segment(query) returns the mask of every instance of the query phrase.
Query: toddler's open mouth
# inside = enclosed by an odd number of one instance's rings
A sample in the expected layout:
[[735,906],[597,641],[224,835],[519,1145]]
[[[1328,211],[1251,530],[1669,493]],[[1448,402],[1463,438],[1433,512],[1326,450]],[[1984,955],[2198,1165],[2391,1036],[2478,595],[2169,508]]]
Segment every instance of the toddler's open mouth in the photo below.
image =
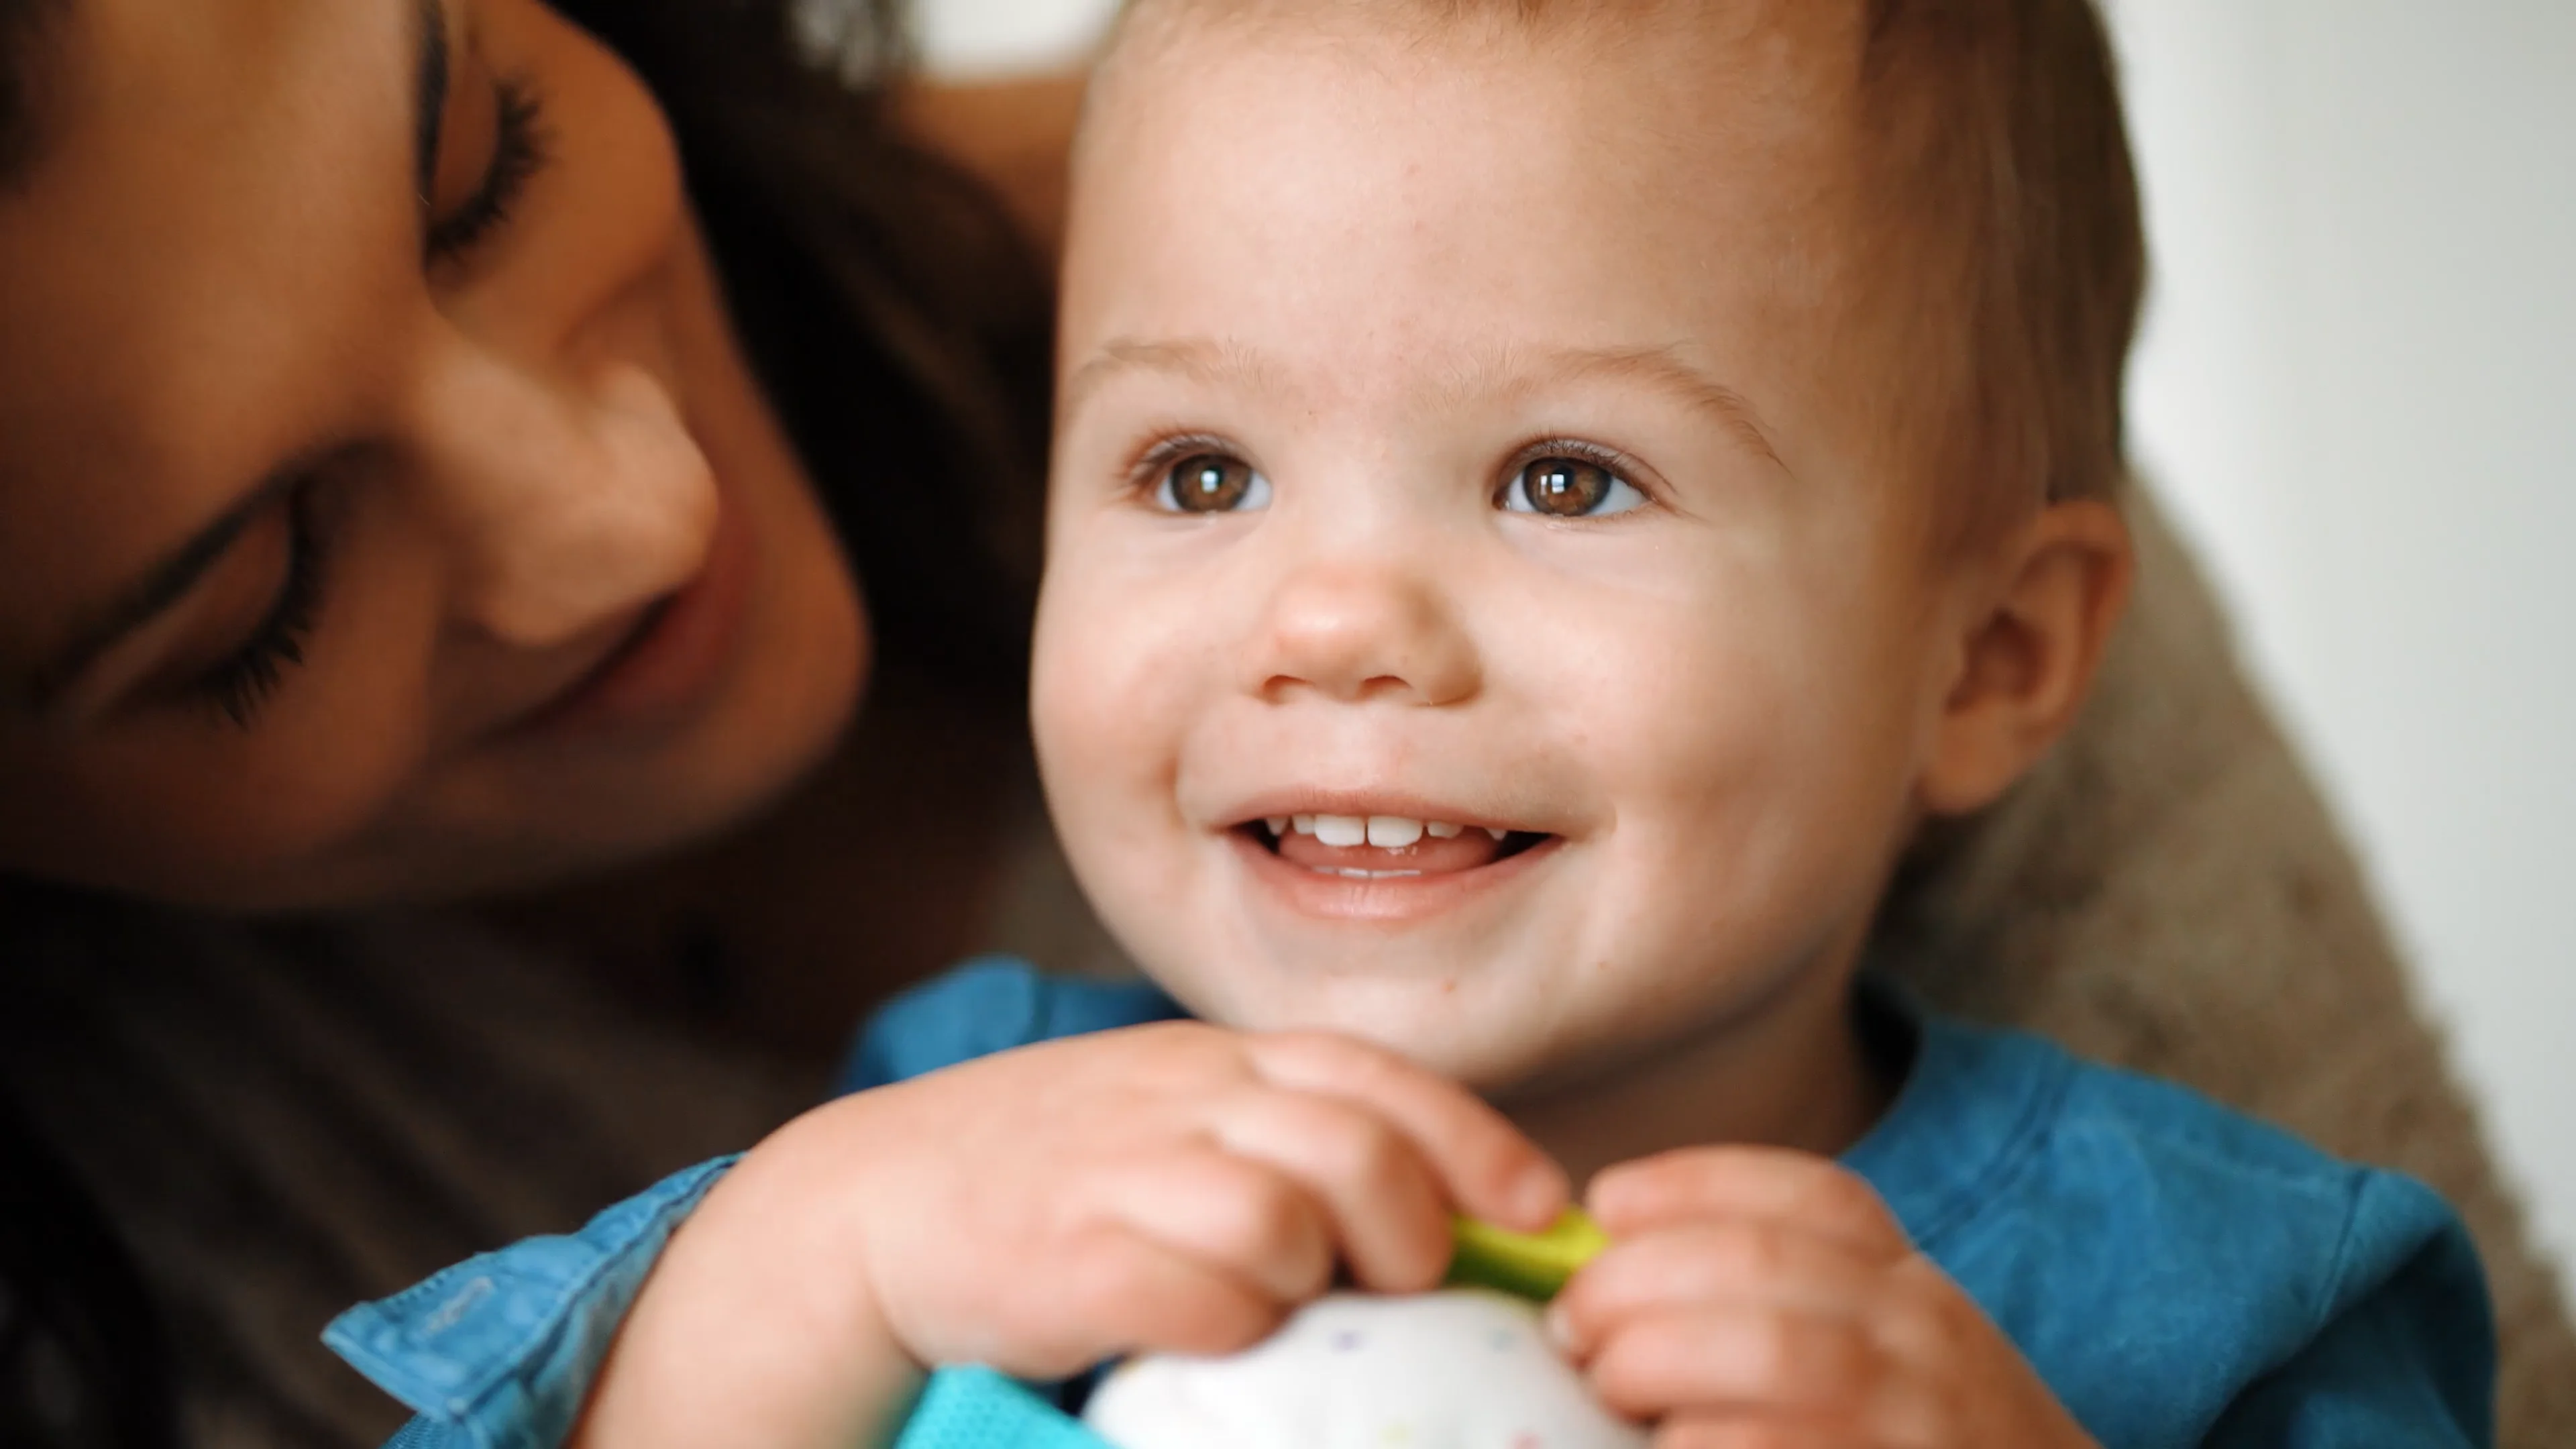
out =
[[1383,815],[1300,814],[1251,820],[1235,828],[1250,841],[1277,858],[1317,874],[1353,880],[1397,880],[1462,873],[1488,866],[1527,852],[1555,838],[1548,834],[1492,825],[1421,820]]

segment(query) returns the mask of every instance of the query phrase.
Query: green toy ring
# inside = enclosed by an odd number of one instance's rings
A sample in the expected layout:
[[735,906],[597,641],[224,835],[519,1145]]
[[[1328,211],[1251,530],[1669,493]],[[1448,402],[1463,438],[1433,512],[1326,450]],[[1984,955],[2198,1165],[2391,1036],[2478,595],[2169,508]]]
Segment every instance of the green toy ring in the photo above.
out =
[[1485,1222],[1461,1216],[1453,1220],[1454,1252],[1446,1277],[1450,1285],[1487,1287],[1540,1302],[1550,1300],[1579,1269],[1608,1246],[1607,1234],[1580,1208],[1569,1208],[1551,1227],[1538,1234],[1515,1233]]

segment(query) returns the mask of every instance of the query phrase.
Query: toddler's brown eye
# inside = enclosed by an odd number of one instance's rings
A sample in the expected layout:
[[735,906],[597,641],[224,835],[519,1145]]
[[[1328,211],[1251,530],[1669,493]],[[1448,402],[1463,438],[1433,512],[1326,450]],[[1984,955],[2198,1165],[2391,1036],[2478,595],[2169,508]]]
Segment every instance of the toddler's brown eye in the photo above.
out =
[[1208,514],[1251,510],[1267,506],[1271,489],[1268,480],[1244,461],[1226,454],[1194,454],[1170,466],[1157,489],[1156,502],[1160,507],[1173,512]]
[[1505,490],[1504,505],[1508,510],[1559,518],[1593,517],[1624,512],[1642,505],[1647,500],[1635,487],[1602,465],[1577,458],[1553,456],[1535,460],[1522,468]]

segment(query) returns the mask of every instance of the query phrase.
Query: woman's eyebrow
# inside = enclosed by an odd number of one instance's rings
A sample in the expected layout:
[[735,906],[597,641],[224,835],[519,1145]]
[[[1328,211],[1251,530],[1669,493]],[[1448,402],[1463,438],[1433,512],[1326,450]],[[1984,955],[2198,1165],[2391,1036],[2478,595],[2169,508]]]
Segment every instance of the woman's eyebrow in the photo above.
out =
[[415,187],[425,217],[432,206],[451,71],[449,33],[443,0],[416,0],[414,20],[417,56],[414,90]]

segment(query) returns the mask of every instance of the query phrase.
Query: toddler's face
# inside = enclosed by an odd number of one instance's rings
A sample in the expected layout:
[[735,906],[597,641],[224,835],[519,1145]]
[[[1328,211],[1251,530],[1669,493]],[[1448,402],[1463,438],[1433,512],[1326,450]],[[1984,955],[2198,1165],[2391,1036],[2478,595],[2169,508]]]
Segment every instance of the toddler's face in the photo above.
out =
[[1750,1011],[1816,963],[1848,959],[1910,823],[1957,610],[1929,548],[1926,492],[1874,456],[1886,404],[1837,295],[1849,157],[1831,72],[1797,36],[1609,41],[1348,32],[1305,38],[1204,28],[1124,55],[1105,84],[1078,171],[1062,345],[1063,388],[1034,691],[1035,727],[1052,805],[1081,881],[1138,959],[1198,1013],[1233,1025],[1354,1031],[1499,1093],[1557,1080]]

